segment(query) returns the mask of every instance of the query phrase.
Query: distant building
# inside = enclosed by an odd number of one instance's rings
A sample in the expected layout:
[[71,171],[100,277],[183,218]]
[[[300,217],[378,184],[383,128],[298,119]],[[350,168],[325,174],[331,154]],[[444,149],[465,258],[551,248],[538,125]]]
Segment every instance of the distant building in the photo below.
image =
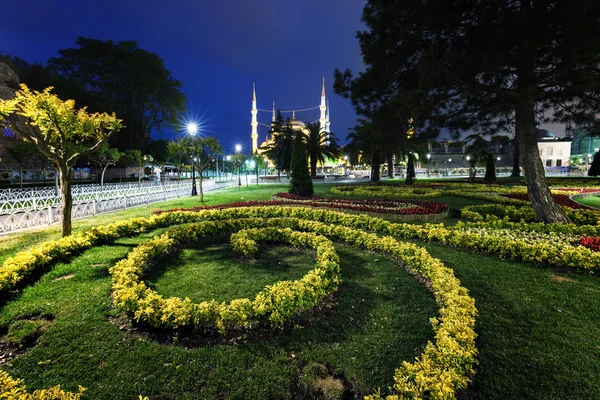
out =
[[573,139],[571,147],[571,158],[574,159],[576,158],[580,164],[586,163],[586,158],[588,164],[600,147],[600,133],[588,127],[581,127],[573,130]]
[[543,163],[546,168],[559,167],[568,167],[570,163],[572,139],[568,137],[563,138],[559,138],[546,129],[541,129],[537,128],[537,137],[539,153]]

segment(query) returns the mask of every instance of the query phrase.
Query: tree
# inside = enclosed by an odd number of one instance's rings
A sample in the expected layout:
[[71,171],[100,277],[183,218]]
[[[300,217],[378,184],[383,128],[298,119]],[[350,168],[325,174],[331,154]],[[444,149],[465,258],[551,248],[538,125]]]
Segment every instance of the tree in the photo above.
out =
[[150,140],[150,134],[153,129],[160,130],[165,125],[176,121],[178,116],[185,110],[185,96],[181,91],[181,82],[173,78],[158,55],[139,48],[135,41],[105,41],[80,37],[75,41],[78,47],[59,50],[60,57],[50,59],[49,66],[61,74],[67,79],[84,87],[87,99],[85,103],[92,110],[114,112],[122,118],[126,126],[121,134],[114,138],[112,144],[122,151],[134,149],[143,150]]
[[17,163],[19,167],[20,187],[23,187],[23,165],[28,161],[34,159],[38,156],[37,154],[37,149],[36,145],[32,142],[28,141],[18,141],[11,146],[7,148],[8,152]]
[[102,191],[104,186],[104,178],[105,172],[108,166],[115,165],[125,154],[119,151],[118,149],[110,147],[105,143],[95,151],[90,154],[88,158],[94,163],[100,167],[101,171],[101,180],[100,180]]
[[200,202],[203,202],[203,189],[202,185],[203,179],[203,171],[210,163],[215,154],[222,152],[223,150],[217,138],[215,137],[189,136],[180,139],[179,144],[183,150],[183,151],[195,164],[198,168],[199,182],[199,192]]
[[124,154],[125,161],[138,167],[138,186],[141,187],[141,182],[143,170],[145,163],[145,159],[140,150],[127,150]]
[[145,152],[152,157],[155,162],[163,164],[166,163],[169,157],[168,148],[168,144],[172,142],[162,139],[152,139],[149,144],[146,148]]
[[494,155],[490,153],[487,157],[486,166],[486,170],[484,178],[484,182],[491,183],[495,182],[496,180],[495,166]]
[[301,131],[297,131],[294,136],[290,171],[291,169],[290,180],[291,185],[289,192],[298,196],[309,197],[313,195],[314,191],[310,173],[308,167],[308,163],[307,152],[304,135]]
[[178,172],[178,182],[180,185],[181,171],[183,167],[186,156],[185,149],[182,147],[180,142],[169,141],[167,144],[168,161],[172,162],[177,168]]
[[355,127],[351,129],[347,137],[348,143],[344,148],[353,158],[360,159],[362,162],[371,164],[371,181],[379,181],[381,165],[383,158],[383,144],[381,141],[381,137],[377,137],[378,133],[374,128],[372,122],[365,119],[359,118],[358,123]]
[[325,157],[334,159],[338,158],[340,153],[340,149],[337,143],[337,139],[334,133],[329,133],[320,130],[320,125],[316,123],[309,123],[305,125],[308,131],[306,138],[306,145],[310,161],[310,172],[313,177],[317,175],[317,162],[325,163]]
[[407,168],[406,175],[406,179],[405,183],[410,185],[414,183],[416,174],[415,173],[414,160],[414,155],[411,153],[409,153],[408,156]]
[[268,157],[273,163],[278,172],[278,176],[280,177],[282,169],[289,172],[292,152],[292,144],[294,135],[294,131],[290,123],[289,118],[285,123],[280,111],[278,109],[276,119],[272,124],[271,130],[269,130],[272,140],[264,147],[260,149],[261,153]]
[[[31,90],[23,83],[20,90],[16,92],[14,99],[6,100],[0,100],[0,117],[16,132],[36,145],[39,151],[53,162],[60,172],[60,177],[62,204],[62,233],[64,237],[70,235],[72,230],[71,215],[72,207],[72,198],[70,182],[72,168],[78,158],[82,155],[93,151],[99,147],[115,132],[121,129],[122,125],[120,120],[113,114],[88,114],[85,108],[76,110],[74,100],[62,101],[48,88],[41,92]],[[27,123],[23,125],[18,121],[19,117],[25,119]]]
[[588,172],[588,176],[592,176],[596,177],[596,176],[600,175],[600,152],[595,152],[593,160]]
[[562,210],[554,201],[544,178],[544,169],[537,146],[536,123],[536,107],[548,108],[568,106],[570,101],[591,92],[598,92],[600,56],[600,26],[597,22],[600,9],[600,3],[592,0],[568,2],[553,0],[540,2],[507,0],[493,1],[465,0],[458,3],[450,0],[370,0],[364,9],[363,19],[369,30],[358,35],[368,74],[383,76],[394,96],[413,99],[413,104],[419,104],[419,120],[427,120],[433,125],[443,125],[465,129],[473,127],[478,122],[514,109],[518,144],[522,163],[532,204],[538,219],[545,222],[570,222]]

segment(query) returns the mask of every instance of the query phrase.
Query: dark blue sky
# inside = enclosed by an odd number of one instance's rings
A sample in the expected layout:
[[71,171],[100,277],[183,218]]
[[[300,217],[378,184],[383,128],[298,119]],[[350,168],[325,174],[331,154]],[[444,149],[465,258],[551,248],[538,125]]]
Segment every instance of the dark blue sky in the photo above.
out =
[[[45,62],[61,49],[75,46],[74,41],[78,36],[100,39],[136,40],[141,48],[157,53],[175,77],[183,82],[183,90],[187,97],[190,116],[204,117],[206,134],[218,136],[227,151],[231,151],[236,142],[241,142],[247,152],[250,146],[250,115],[252,82],[256,82],[258,108],[270,109],[273,100],[280,109],[303,108],[319,105],[322,79],[325,75],[327,96],[331,107],[331,129],[343,142],[350,127],[354,126],[356,117],[349,101],[334,94],[332,86],[334,68],[350,68],[355,72],[364,68],[355,34],[364,27],[359,20],[365,0],[208,0],[192,1],[178,0],[166,1],[144,0],[22,0],[3,4],[0,28],[0,51],[23,58],[30,62]],[[311,121],[319,118],[318,110],[297,114],[298,120]],[[259,122],[269,123],[271,114],[259,113]],[[259,144],[264,138],[267,128],[259,125]],[[164,138],[172,138],[174,133],[165,132]]]

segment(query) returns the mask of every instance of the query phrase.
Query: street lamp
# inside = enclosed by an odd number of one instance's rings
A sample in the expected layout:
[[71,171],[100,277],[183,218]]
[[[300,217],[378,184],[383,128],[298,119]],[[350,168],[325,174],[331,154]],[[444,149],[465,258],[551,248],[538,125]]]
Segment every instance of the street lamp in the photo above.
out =
[[429,152],[427,155],[426,153],[427,163],[427,173],[429,177],[430,169],[430,161],[431,155]]
[[237,155],[238,155],[237,166],[238,168],[238,190],[242,189],[241,188],[241,186],[240,169],[241,163],[239,159],[239,155],[238,154],[241,152],[242,147],[240,144],[236,144],[235,148],[236,154]]
[[[196,196],[197,195],[197,191],[195,177],[195,163],[197,159],[196,157],[193,158],[192,171],[192,191],[191,196]],[[193,122],[189,122],[187,125],[187,131],[190,136],[195,136],[198,130],[198,128],[197,124]]]

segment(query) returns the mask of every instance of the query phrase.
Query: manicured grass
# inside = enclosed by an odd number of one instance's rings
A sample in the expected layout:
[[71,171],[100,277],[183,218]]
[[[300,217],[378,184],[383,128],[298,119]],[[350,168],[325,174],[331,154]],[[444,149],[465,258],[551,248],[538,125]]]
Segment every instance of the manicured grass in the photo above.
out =
[[577,199],[577,202],[587,206],[596,208],[600,209],[600,197],[596,196],[590,196],[588,197],[584,197]]
[[600,399],[600,324],[600,282],[597,276],[558,272],[544,268],[508,262],[486,256],[470,254],[441,246],[420,242],[435,257],[442,259],[448,266],[454,269],[457,276],[475,299],[479,315],[476,326],[479,336],[477,342],[480,363],[473,383],[461,397],[467,399]]
[[[110,305],[110,280],[107,269],[137,244],[152,235],[144,234],[134,238],[120,239],[113,245],[93,248],[66,264],[59,264],[0,311],[0,325],[5,326],[13,321],[40,314],[55,316],[54,324],[40,337],[39,344],[4,368],[10,373],[25,380],[31,389],[60,383],[65,388],[75,390],[79,384],[87,387],[86,397],[95,399],[134,398],[141,394],[156,398],[180,399],[251,398],[297,398],[297,384],[302,368],[311,362],[325,365],[331,374],[338,374],[353,382],[367,394],[379,387],[390,384],[394,369],[404,360],[410,360],[419,354],[432,334],[428,319],[435,315],[435,304],[430,294],[412,277],[385,257],[371,255],[360,250],[338,246],[343,275],[336,305],[310,321],[297,321],[295,328],[265,340],[251,338],[237,345],[224,343],[190,349],[158,343],[143,333],[119,329],[121,323],[112,321],[115,314]],[[287,277],[292,278],[314,261],[311,254],[297,251],[274,253],[268,248],[258,263],[267,269],[279,269],[279,277],[286,277],[286,270],[298,269]],[[191,279],[184,279],[181,287],[168,294],[168,285],[163,287],[163,294],[198,296],[203,290]],[[208,245],[209,258],[231,258],[231,251],[224,247]],[[222,271],[201,269],[214,281],[224,278]],[[253,281],[255,274],[240,264],[246,280]],[[241,289],[240,293],[230,292],[223,297],[248,295],[249,289]],[[258,292],[264,283],[260,279],[253,292]],[[76,275],[70,279],[54,280],[68,274]],[[184,265],[190,271],[194,265]]]
[[[298,398],[304,368],[313,362],[325,365],[329,373],[355,382],[364,394],[392,383],[393,371],[403,360],[412,361],[433,333],[427,319],[436,314],[432,297],[419,283],[384,257],[343,246],[335,246],[341,258],[342,279],[336,307],[308,320],[298,320],[296,328],[268,338],[244,337],[237,344],[219,343],[193,348],[162,344],[143,332],[132,330],[111,307],[109,268],[138,244],[163,230],[118,240],[115,244],[90,249],[70,262],[57,265],[1,308],[0,317],[1,334],[6,334],[10,326],[20,320],[35,320],[39,315],[55,317],[35,346],[3,368],[15,377],[24,379],[30,389],[59,385],[74,391],[79,384],[89,388],[84,398],[115,398],[136,399],[139,394],[162,399],[229,399]],[[479,362],[472,384],[457,397],[464,399],[600,399],[600,282],[597,276],[553,271],[541,266],[525,265],[422,242],[429,252],[451,267],[476,301]],[[251,295],[276,280],[300,278],[313,264],[313,253],[284,246],[265,246],[254,263],[236,259],[229,250],[226,238],[216,238],[183,251],[181,257],[158,267],[147,279],[165,296],[188,296],[196,301],[214,297],[222,300]],[[184,198],[75,221],[74,231],[135,216],[148,216],[152,210],[199,205],[198,198]],[[59,226],[0,237],[0,261],[14,253],[60,235]],[[287,190],[287,185],[269,185],[205,194],[206,205],[253,199],[266,200],[275,192]],[[453,211],[482,201],[446,196],[430,200],[448,203]],[[315,185],[316,195],[327,196],[332,185]],[[455,217],[444,222],[456,223]]]

